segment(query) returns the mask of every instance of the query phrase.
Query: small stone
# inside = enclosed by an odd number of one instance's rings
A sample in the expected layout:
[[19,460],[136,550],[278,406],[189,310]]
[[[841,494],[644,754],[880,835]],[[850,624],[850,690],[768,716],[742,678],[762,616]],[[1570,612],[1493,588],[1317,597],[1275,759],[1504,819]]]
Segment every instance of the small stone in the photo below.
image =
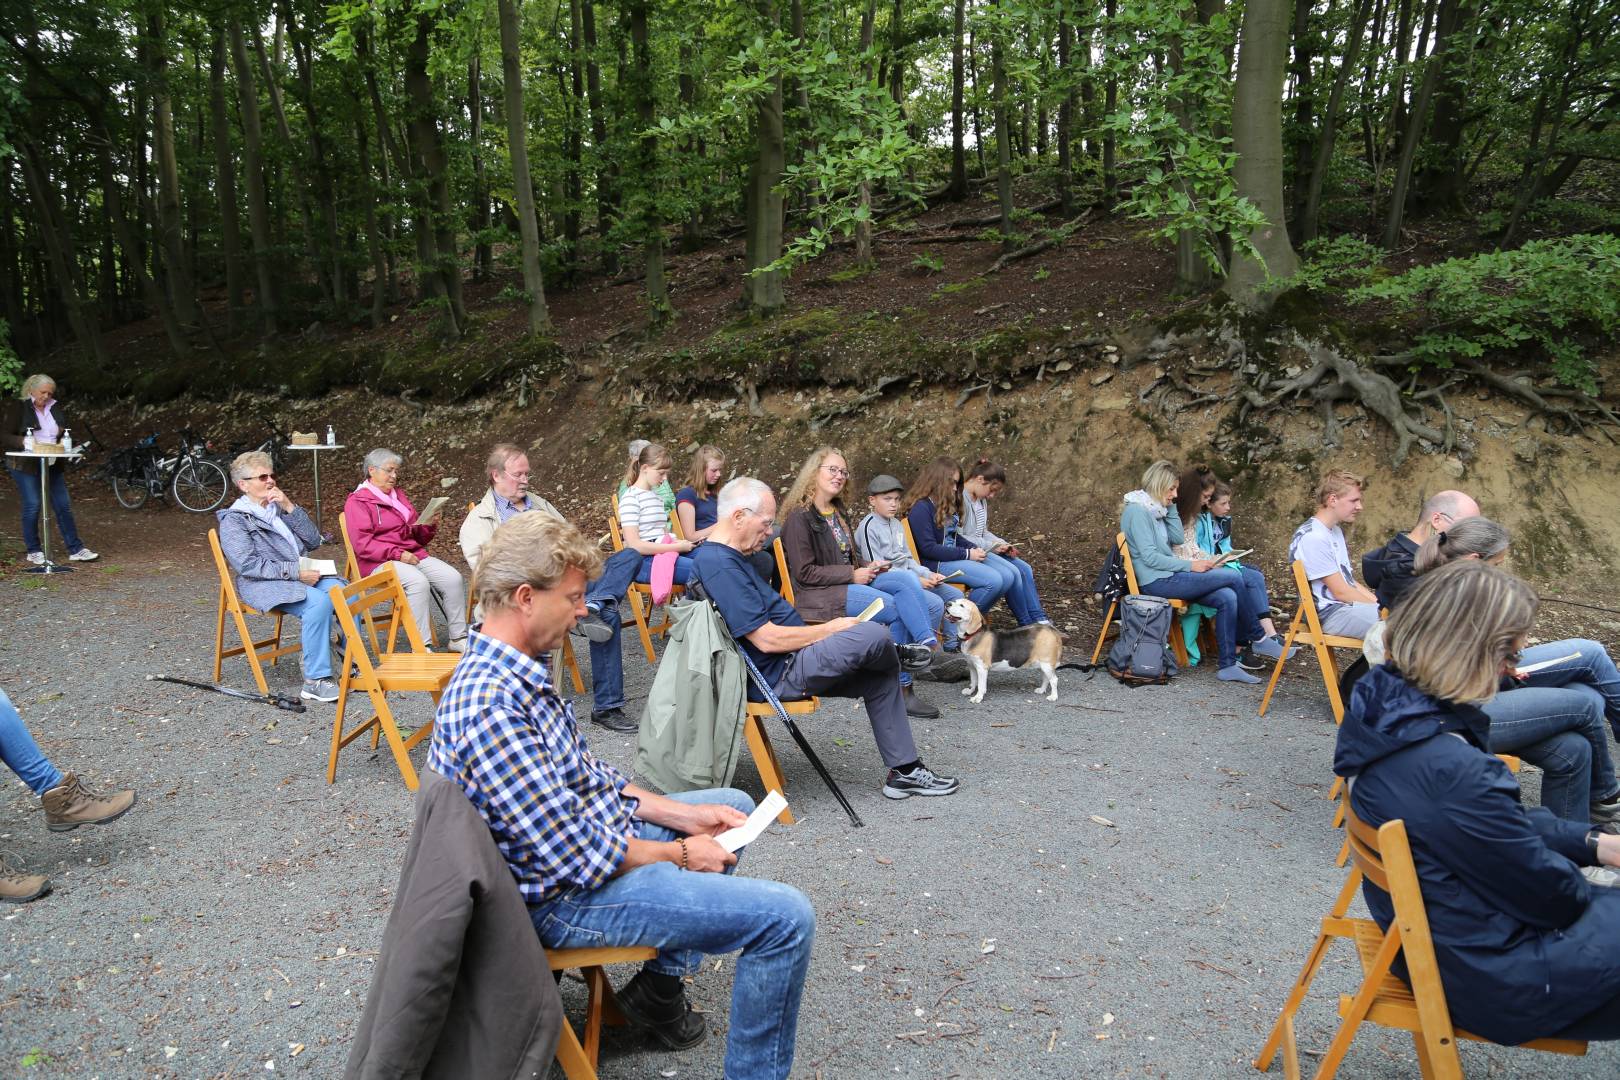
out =
[[1090,382],[1092,386],[1100,386],[1111,380],[1114,376],[1114,372],[1105,372],[1092,378]]
[[458,478],[444,477],[440,479],[441,488],[447,490],[453,488],[460,482]]

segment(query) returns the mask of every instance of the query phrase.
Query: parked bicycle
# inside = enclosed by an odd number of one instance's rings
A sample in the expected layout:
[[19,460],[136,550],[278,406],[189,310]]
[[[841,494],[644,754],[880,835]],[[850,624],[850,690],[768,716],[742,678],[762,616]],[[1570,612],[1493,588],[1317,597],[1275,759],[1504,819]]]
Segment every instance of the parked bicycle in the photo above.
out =
[[225,499],[229,489],[227,472],[214,457],[211,441],[189,429],[182,429],[178,450],[166,451],[159,448],[157,434],[146,436],[133,446],[113,453],[102,472],[110,479],[116,500],[126,509],[138,509],[154,496],[161,498],[171,494],[176,504],[189,511],[201,513],[216,509]]

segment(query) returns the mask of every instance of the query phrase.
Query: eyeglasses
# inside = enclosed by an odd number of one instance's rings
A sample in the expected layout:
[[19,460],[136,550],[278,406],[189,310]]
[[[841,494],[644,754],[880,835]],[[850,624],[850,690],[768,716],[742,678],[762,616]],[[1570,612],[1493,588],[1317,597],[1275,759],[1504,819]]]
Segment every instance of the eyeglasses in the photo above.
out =
[[263,483],[273,481],[277,478],[275,473],[266,473],[253,476],[246,478]]
[[1504,667],[1509,667],[1516,668],[1522,660],[1522,650],[1515,650],[1504,657],[1502,662]]
[[848,468],[827,465],[823,465],[822,468],[835,478],[847,478],[850,474]]

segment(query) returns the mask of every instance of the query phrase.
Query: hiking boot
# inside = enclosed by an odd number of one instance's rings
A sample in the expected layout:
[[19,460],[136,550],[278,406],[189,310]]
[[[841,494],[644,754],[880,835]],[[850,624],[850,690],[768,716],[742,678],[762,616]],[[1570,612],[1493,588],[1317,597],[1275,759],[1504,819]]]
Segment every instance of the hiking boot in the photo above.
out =
[[301,698],[323,702],[329,702],[336,701],[340,695],[337,683],[330,677],[304,681],[301,693]]
[[1580,872],[1591,884],[1606,887],[1620,887],[1620,874],[1610,868],[1598,866],[1581,867]]
[[946,796],[956,793],[959,787],[957,779],[936,775],[920,763],[909,772],[903,773],[892,769],[888,772],[885,784],[882,790],[886,798],[897,800],[905,799],[914,795],[923,796]]
[[639,731],[639,722],[628,717],[621,708],[613,708],[601,711],[593,711],[591,715],[591,722],[611,731],[624,734],[635,733]]
[[137,796],[133,790],[122,790],[105,797],[97,795],[84,788],[75,774],[67,773],[60,784],[44,793],[41,798],[49,831],[69,831],[81,825],[94,825],[107,823],[124,815],[135,804]]
[[577,622],[576,629],[591,642],[600,643],[606,643],[612,640],[614,635],[614,629],[597,609],[588,609],[586,616]]
[[913,718],[928,719],[937,719],[941,715],[939,709],[916,695],[912,686],[908,685],[903,688],[906,715]]
[[703,1015],[692,1010],[682,986],[672,998],[660,997],[653,985],[653,976],[643,969],[622,989],[615,991],[616,1001],[621,1011],[631,1023],[649,1031],[660,1044],[671,1050],[683,1050],[698,1045],[707,1035],[706,1021]]
[[898,644],[896,648],[902,670],[913,673],[924,671],[931,665],[934,652],[928,646],[919,644]]
[[0,901],[12,903],[26,903],[45,895],[51,891],[51,886],[47,876],[31,874],[15,869],[0,859]]

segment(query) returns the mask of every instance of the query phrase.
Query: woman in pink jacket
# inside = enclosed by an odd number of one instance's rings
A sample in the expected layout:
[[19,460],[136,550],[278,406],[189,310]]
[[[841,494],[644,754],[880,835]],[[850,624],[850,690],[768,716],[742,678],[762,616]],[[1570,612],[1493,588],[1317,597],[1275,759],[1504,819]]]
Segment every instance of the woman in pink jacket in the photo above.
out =
[[430,641],[432,599],[436,597],[446,614],[450,649],[463,652],[466,642],[466,590],[459,571],[426,552],[438,526],[418,523],[416,508],[397,486],[398,470],[403,458],[390,450],[379,448],[368,453],[364,461],[367,478],[347,499],[344,510],[348,532],[361,575],[368,575],[384,564],[391,564],[399,578],[423,641]]

